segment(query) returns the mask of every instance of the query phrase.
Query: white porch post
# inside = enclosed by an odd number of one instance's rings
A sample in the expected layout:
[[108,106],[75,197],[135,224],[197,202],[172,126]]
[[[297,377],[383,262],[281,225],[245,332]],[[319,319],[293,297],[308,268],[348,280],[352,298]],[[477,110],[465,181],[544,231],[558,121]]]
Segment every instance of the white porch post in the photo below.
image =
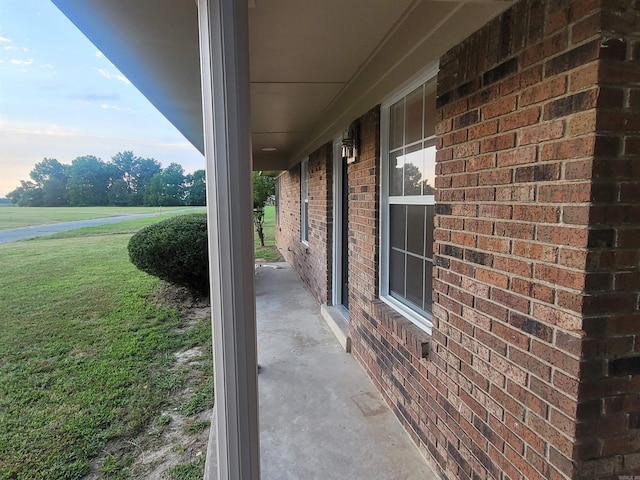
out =
[[224,480],[256,480],[260,478],[256,338],[253,249],[249,88],[247,2],[240,0],[198,0],[206,167],[214,360],[215,410],[217,429],[217,478],[208,457],[206,478]]

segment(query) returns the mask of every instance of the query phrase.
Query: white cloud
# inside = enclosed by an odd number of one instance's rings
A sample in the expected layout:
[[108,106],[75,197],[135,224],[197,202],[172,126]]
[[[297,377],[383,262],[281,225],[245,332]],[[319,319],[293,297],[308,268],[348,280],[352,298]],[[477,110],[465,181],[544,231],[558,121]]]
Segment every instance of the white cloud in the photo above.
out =
[[28,48],[24,47],[22,47],[22,50],[25,52],[29,52],[30,50]]
[[7,43],[11,43],[12,41],[11,39],[4,37],[0,36],[0,43],[6,42]]
[[50,136],[62,137],[77,136],[78,134],[78,130],[65,127],[55,124],[30,125],[11,123],[0,121],[0,133],[7,135],[27,135]]
[[12,58],[11,63],[17,65],[22,65],[27,66],[32,64],[33,63],[33,59],[23,60],[13,59]]
[[106,109],[108,109],[120,111],[126,111],[130,112],[132,110],[129,108],[116,105],[103,104],[102,103],[101,108]]
[[115,79],[120,81],[128,85],[132,84],[131,83],[127,78],[120,74],[113,74],[108,71],[105,69],[98,69],[99,74],[104,77],[110,79]]
[[40,68],[48,69],[52,69],[53,67],[53,65],[49,64],[42,64],[41,63]]
[[12,51],[14,50],[18,50],[18,47],[14,46],[3,46],[4,50]]
[[116,101],[119,99],[119,95],[116,93],[100,93],[94,92],[86,91],[83,93],[75,93],[69,96],[70,98],[87,102],[98,102]]
[[95,55],[97,58],[101,58],[105,56],[104,55],[101,51],[97,51]]

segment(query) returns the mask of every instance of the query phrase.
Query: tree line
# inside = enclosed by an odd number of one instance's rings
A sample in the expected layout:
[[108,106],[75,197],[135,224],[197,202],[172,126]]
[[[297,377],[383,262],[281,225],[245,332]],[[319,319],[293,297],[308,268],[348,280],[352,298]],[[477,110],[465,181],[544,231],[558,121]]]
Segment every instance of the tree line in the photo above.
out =
[[164,169],[156,159],[136,157],[131,151],[123,151],[113,156],[108,163],[92,155],[78,157],[69,164],[63,164],[52,158],[47,158],[36,164],[30,174],[30,180],[22,180],[20,186],[5,196],[15,205],[35,207],[48,206],[179,206],[183,205],[198,206],[206,204],[205,170],[198,170],[191,174],[185,174],[182,166],[173,162]]

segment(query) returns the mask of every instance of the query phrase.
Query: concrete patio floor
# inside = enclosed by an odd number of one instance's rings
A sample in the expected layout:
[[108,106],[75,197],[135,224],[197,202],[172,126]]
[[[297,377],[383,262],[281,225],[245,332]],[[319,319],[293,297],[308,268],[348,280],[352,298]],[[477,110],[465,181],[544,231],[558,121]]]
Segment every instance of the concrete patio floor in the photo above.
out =
[[[258,358],[262,369],[259,376],[261,449],[261,478],[266,480],[304,479],[434,480],[438,478],[429,467],[353,357],[341,348],[320,314],[320,308],[288,264],[280,263],[256,267],[256,284],[258,340]],[[209,462],[208,479],[217,479],[214,462]]]

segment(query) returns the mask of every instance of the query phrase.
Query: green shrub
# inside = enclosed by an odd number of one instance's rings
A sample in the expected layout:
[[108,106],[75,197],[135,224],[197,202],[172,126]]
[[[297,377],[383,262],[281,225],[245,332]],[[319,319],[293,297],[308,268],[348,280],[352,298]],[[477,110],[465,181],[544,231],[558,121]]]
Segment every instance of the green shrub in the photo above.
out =
[[138,269],[176,285],[186,287],[196,296],[208,296],[209,292],[208,246],[207,235],[207,221],[206,214],[188,214],[174,217],[146,227],[133,235],[128,244],[129,256],[132,262]]

